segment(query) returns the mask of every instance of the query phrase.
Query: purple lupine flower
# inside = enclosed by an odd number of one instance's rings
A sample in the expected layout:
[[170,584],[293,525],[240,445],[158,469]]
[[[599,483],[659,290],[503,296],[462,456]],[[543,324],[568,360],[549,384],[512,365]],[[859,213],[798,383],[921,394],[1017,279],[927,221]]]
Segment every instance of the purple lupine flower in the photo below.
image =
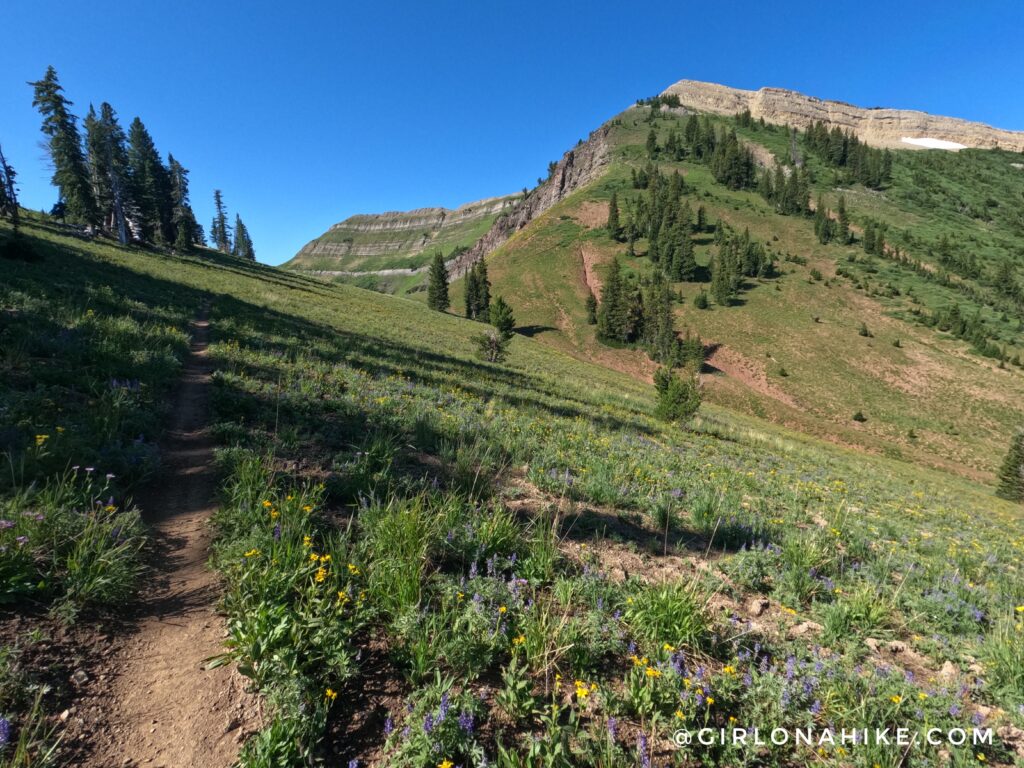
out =
[[0,716],[0,751],[10,742],[10,723],[8,719]]
[[812,715],[817,715],[821,712],[822,706],[820,700],[816,699],[813,703],[809,710]]
[[359,768],[359,763],[358,759],[351,759],[348,764],[348,768]]
[[442,695],[440,702],[439,716],[438,720],[440,721],[446,719],[450,706],[450,702],[448,692]]
[[28,537],[23,535],[18,537],[14,540],[20,545],[18,546],[23,546],[28,543]]
[[5,519],[0,519],[0,530],[13,528],[15,526],[15,522]]
[[642,768],[650,768],[651,764],[647,738],[645,734],[641,732],[638,738],[637,746]]
[[424,732],[428,734],[432,732],[435,722],[432,714],[428,713],[424,718],[423,727]]
[[394,723],[392,717],[388,715],[385,721],[384,726],[384,734],[385,738],[389,737],[393,731],[394,727]]
[[279,523],[274,526],[273,532],[273,537],[274,541],[279,541],[281,537],[281,527]]
[[474,728],[474,718],[471,712],[462,711],[458,718],[458,726],[468,735],[472,735]]
[[675,488],[670,491],[670,496],[675,499],[681,498],[684,492],[679,488]]
[[607,723],[607,728],[609,736],[613,741],[616,739],[617,727],[617,722],[616,718],[609,716]]

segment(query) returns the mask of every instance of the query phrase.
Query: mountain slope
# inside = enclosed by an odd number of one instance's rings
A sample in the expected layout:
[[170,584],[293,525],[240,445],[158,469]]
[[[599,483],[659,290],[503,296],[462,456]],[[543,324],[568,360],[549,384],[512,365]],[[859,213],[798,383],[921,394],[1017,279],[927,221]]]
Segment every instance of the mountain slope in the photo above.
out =
[[[1021,311],[1002,295],[997,273],[1007,263],[1020,281],[1024,236],[1018,200],[1024,199],[1024,175],[1017,155],[999,151],[911,151],[894,153],[893,181],[882,191],[836,182],[836,172],[802,149],[815,192],[833,210],[842,193],[857,233],[869,224],[887,226],[887,257],[865,254],[859,241],[850,246],[818,243],[811,219],[780,215],[756,192],[731,190],[718,183],[703,162],[656,159],[663,172],[681,171],[691,189],[684,200],[738,232],[747,230],[776,254],[783,275],[772,281],[753,280],[737,306],[695,310],[692,299],[707,286],[698,282],[676,284],[684,300],[676,311],[679,327],[693,329],[709,344],[706,381],[711,399],[834,441],[939,467],[981,479],[990,478],[1016,425],[1024,422],[1024,379],[1019,368],[981,355],[968,343],[920,321],[956,309],[965,317],[977,316],[988,338],[1009,359],[1022,354]],[[654,367],[642,351],[607,347],[596,340],[593,326],[586,324],[585,301],[615,254],[641,280],[653,272],[641,238],[635,260],[602,229],[612,190],[627,211],[642,194],[631,188],[630,175],[648,162],[644,144],[652,127],[662,145],[671,131],[683,131],[687,118],[670,110],[632,108],[605,126],[608,159],[596,176],[537,217],[519,221],[517,227],[496,226],[476,251],[486,253],[494,291],[511,301],[525,332],[570,354],[648,379]],[[720,126],[735,130],[762,158],[788,160],[791,140],[785,130],[713,118]],[[698,262],[707,266],[717,249],[709,235],[695,237]],[[970,254],[973,266],[959,275],[960,254]],[[941,251],[943,237],[954,243],[952,256]],[[867,421],[851,419],[860,410]],[[859,335],[862,323],[871,335]]]

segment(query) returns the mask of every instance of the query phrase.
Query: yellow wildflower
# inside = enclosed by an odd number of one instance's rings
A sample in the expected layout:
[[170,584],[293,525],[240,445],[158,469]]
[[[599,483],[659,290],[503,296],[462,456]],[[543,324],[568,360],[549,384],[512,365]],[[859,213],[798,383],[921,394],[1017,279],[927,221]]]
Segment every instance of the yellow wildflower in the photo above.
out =
[[260,551],[254,548],[244,553],[244,556],[247,558],[255,557],[259,555]]
[[661,676],[661,671],[653,667],[649,666],[645,669],[645,673],[647,677],[655,678]]
[[319,557],[319,561],[323,563],[324,562],[328,562],[332,559],[330,554],[324,554]]
[[499,607],[498,612],[504,615],[507,611],[507,606],[503,605]]
[[312,546],[312,541],[310,536],[306,534],[303,538],[303,546],[307,548]]
[[313,552],[309,554],[309,560],[312,562],[318,562],[319,560],[319,556],[317,553]]
[[327,575],[327,571],[325,567],[321,566],[317,570],[315,574],[315,578],[316,582],[321,583],[326,579]]
[[525,641],[525,637],[523,634],[513,638],[513,644],[519,646],[517,645],[522,645]]
[[337,692],[332,689],[328,687],[325,691],[325,700],[333,702],[337,697]]
[[351,575],[358,575],[360,572],[357,566],[351,563],[347,563],[347,569]]
[[714,698],[709,696],[706,700],[707,704],[708,707],[712,706],[715,702]]
[[279,511],[275,509],[271,509],[269,515],[272,520],[276,520],[279,516],[280,515]]
[[37,447],[41,447],[51,436],[47,434],[37,434],[35,437],[35,443]]
[[313,507],[310,505],[304,505],[302,508],[303,511],[308,513],[312,511]]
[[270,508],[272,505],[271,501],[267,500],[263,500],[261,505],[265,508]]
[[899,705],[902,701],[902,697],[898,695],[894,695],[889,699],[894,703]]
[[445,759],[438,764],[437,768],[453,768],[454,764],[451,760]]
[[663,646],[663,650],[670,653],[675,651],[676,650],[673,646],[666,642]]

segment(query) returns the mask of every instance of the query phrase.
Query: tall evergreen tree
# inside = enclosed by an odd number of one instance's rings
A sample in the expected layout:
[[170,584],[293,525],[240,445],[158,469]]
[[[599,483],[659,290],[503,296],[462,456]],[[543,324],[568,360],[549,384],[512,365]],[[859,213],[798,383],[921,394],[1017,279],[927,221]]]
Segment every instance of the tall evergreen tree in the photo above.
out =
[[139,232],[143,240],[168,244],[174,241],[172,227],[173,205],[170,175],[162,160],[148,131],[137,116],[131,123],[128,133],[128,159],[131,172],[131,185],[132,197],[138,213]]
[[115,233],[122,244],[127,243],[129,238],[128,220],[133,210],[129,194],[130,167],[126,145],[126,137],[110,104],[103,102],[98,117],[91,105],[85,122],[87,155],[93,192],[102,221],[102,226],[109,232]]
[[841,245],[847,245],[852,244],[853,240],[848,213],[846,207],[845,195],[840,195],[837,204],[837,231],[836,236]]
[[613,239],[619,240],[622,233],[619,218],[619,210],[617,198],[617,193],[613,191],[609,203],[607,222],[607,228],[609,236]]
[[60,201],[64,203],[64,214],[73,221],[90,225],[100,224],[96,203],[92,193],[88,171],[77,125],[77,118],[68,110],[72,103],[64,97],[55,69],[49,66],[42,80],[28,83],[34,88],[33,106],[38,109],[43,118],[42,132],[50,138],[47,146],[54,169],[52,183],[58,188]]
[[432,309],[443,312],[449,308],[450,304],[448,288],[448,274],[442,253],[438,250],[433,259],[429,272],[427,305]]
[[215,214],[210,231],[210,237],[213,247],[224,253],[230,253],[232,249],[231,240],[231,235],[227,221],[227,213],[224,205],[221,191],[218,189],[214,191]]
[[477,275],[477,281],[478,301],[479,309],[478,314],[483,317],[487,317],[489,313],[491,301],[491,286],[488,275],[485,259],[481,258],[475,264],[474,269]]
[[246,227],[237,213],[234,231],[234,238],[232,248],[232,255],[245,260],[251,261],[255,261],[254,248]]
[[465,314],[468,319],[476,319],[479,311],[479,291],[477,273],[475,266],[467,270],[464,283],[465,297]]
[[20,214],[15,181],[17,173],[8,162],[0,146],[0,216],[4,216],[11,220],[15,235],[17,235],[19,228]]
[[1017,431],[1011,440],[1010,448],[1002,464],[998,474],[997,496],[1013,501],[1024,501],[1024,428]]
[[184,252],[189,251],[198,240],[196,236],[198,224],[190,204],[189,193],[188,171],[169,153],[168,158],[172,206],[172,223],[175,234],[174,245],[176,250]]
[[646,141],[646,150],[649,158],[653,159],[656,156],[658,148],[657,139],[657,135],[653,127],[649,131]]

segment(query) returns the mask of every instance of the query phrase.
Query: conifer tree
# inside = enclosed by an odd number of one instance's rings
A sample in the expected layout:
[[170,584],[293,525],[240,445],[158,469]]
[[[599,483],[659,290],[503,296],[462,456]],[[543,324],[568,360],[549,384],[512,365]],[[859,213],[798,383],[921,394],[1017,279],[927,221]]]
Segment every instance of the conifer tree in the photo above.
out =
[[646,141],[646,150],[649,158],[653,159],[656,155],[658,150],[657,135],[653,127],[649,131]]
[[608,341],[621,341],[622,330],[625,310],[623,292],[624,288],[618,258],[614,258],[603,286],[601,300],[597,314],[597,334],[599,338]]
[[184,252],[191,250],[197,240],[196,233],[198,225],[189,200],[188,171],[169,153],[168,158],[172,205],[172,222],[175,233],[174,245],[176,250]]
[[129,187],[130,169],[125,134],[119,123],[115,112],[109,103],[103,102],[98,117],[91,106],[85,122],[87,155],[94,195],[104,228],[117,235],[119,242],[126,244],[129,238],[128,221],[133,212]]
[[255,261],[255,255],[252,242],[246,227],[238,214],[236,214],[232,255],[245,260],[251,261]]
[[447,311],[450,305],[448,287],[448,274],[442,253],[438,251],[433,258],[429,273],[427,305],[432,309],[443,312]]
[[64,97],[55,69],[49,66],[42,80],[28,83],[34,88],[33,106],[38,109],[43,118],[42,132],[49,137],[47,147],[54,169],[52,183],[59,189],[59,200],[64,203],[63,214],[75,222],[91,225],[99,225],[98,211],[89,180],[89,175],[83,151],[76,118],[68,109],[73,104]]
[[467,271],[465,279],[465,314],[468,319],[476,319],[479,307],[479,293],[477,273],[475,265]]
[[4,216],[11,220],[15,236],[19,230],[20,214],[15,181],[17,173],[8,162],[0,146],[0,216]]
[[617,198],[617,193],[613,191],[609,203],[607,223],[607,228],[609,236],[615,240],[619,240],[622,235],[619,218],[619,210]]
[[214,190],[215,215],[210,230],[210,237],[213,247],[224,253],[230,253],[232,249],[231,242],[231,237],[227,221],[227,215],[223,200],[221,190]]
[[489,313],[491,300],[490,289],[491,287],[487,271],[486,261],[481,257],[477,262],[474,268],[477,274],[477,280],[478,302],[479,307],[478,314],[483,317],[487,317]]
[[598,321],[597,319],[598,303],[596,298],[593,292],[589,292],[586,301],[587,321],[589,325],[596,325]]
[[489,314],[490,324],[495,327],[502,339],[510,339],[514,333],[515,321],[511,307],[507,304],[501,296],[498,296],[491,305]]
[[169,173],[162,161],[150,134],[137,116],[131,123],[128,133],[128,159],[131,183],[131,195],[138,214],[140,235],[144,241],[169,243],[174,241],[171,224],[173,206]]
[[853,240],[848,213],[846,207],[845,195],[840,195],[837,206],[837,211],[838,221],[837,238],[841,245],[850,245]]
[[1017,431],[1011,440],[1010,447],[998,473],[998,479],[997,496],[1013,501],[1024,501],[1024,428]]

